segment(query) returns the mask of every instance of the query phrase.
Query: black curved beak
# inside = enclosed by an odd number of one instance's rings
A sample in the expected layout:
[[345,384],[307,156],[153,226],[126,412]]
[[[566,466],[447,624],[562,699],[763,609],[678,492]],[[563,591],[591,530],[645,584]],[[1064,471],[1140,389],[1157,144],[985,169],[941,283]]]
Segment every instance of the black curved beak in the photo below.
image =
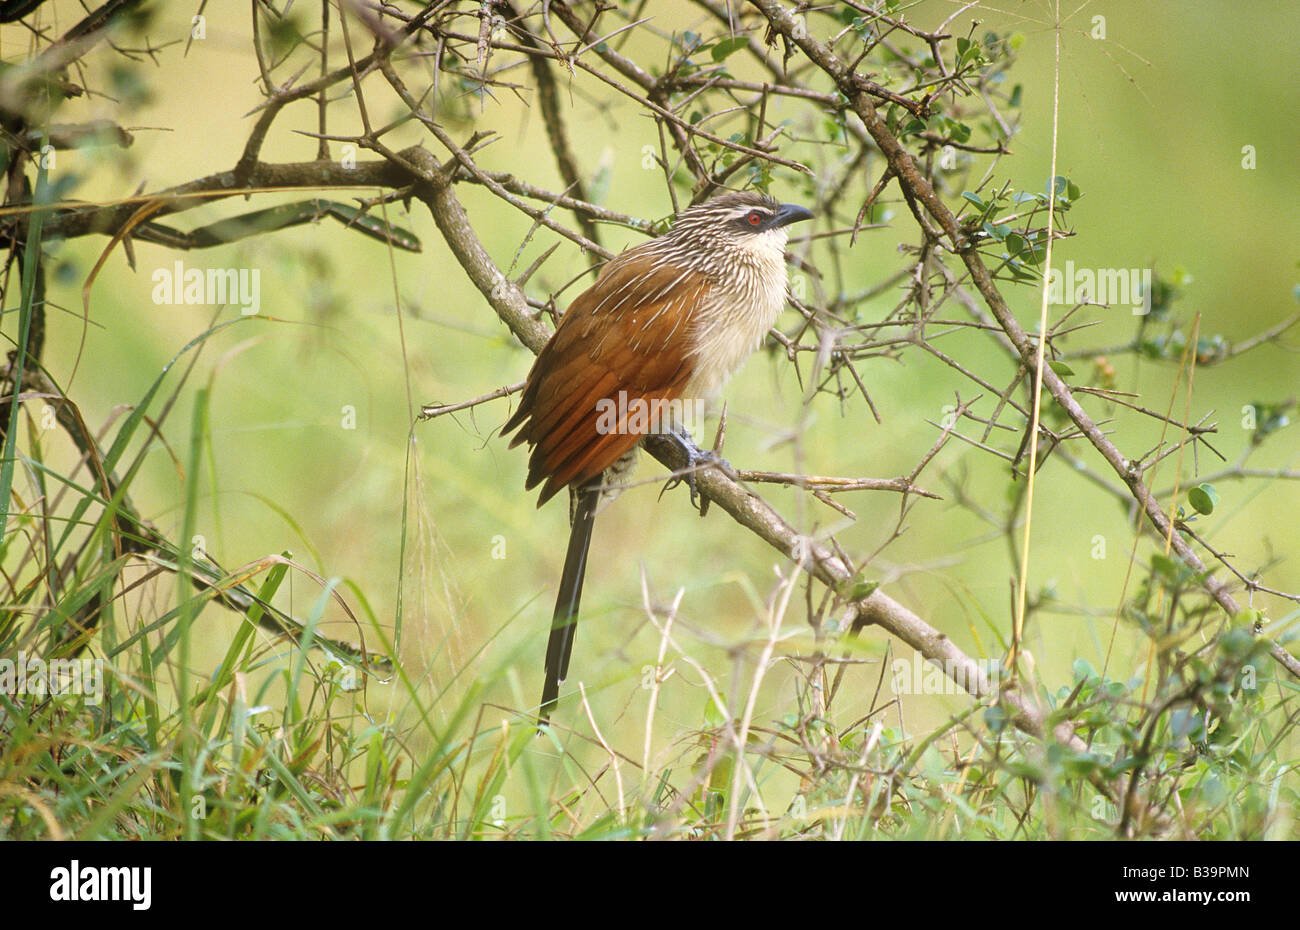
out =
[[781,204],[771,221],[770,228],[779,228],[794,223],[811,219],[815,216],[811,211],[801,205],[793,204]]

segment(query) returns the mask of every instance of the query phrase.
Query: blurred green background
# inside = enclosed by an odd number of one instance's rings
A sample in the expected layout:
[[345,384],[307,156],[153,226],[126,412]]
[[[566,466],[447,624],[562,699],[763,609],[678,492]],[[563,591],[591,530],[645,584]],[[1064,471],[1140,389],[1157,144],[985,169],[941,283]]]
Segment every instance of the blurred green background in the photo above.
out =
[[[506,401],[411,426],[420,403],[461,401],[523,379],[531,363],[446,251],[426,210],[389,205],[387,217],[421,236],[423,254],[395,253],[328,220],[238,245],[183,254],[137,242],[133,272],[118,249],[93,286],[88,327],[81,317],[81,286],[107,240],[84,238],[56,250],[65,266],[52,293],[47,362],[94,427],[139,398],[178,350],[212,323],[213,308],[154,305],[152,272],[181,258],[187,266],[260,268],[262,314],[207,341],[188,391],[150,454],[135,502],[168,536],[178,534],[189,390],[211,381],[214,450],[205,467],[201,527],[208,551],[227,568],[285,549],[321,576],[346,578],[344,596],[391,625],[402,593],[402,656],[410,674],[454,699],[476,680],[484,703],[525,709],[537,699],[549,616],[568,526],[562,502],[539,510],[523,488],[525,455],[493,435],[512,409]],[[1201,333],[1242,341],[1296,309],[1297,27],[1292,3],[1109,4],[1085,4],[1061,27],[1058,169],[1085,192],[1067,219],[1076,236],[1056,246],[1055,261],[1085,267],[1147,267],[1191,276],[1175,314],[1202,314]],[[656,482],[631,489],[598,520],[570,689],[582,680],[607,739],[639,758],[646,694],[640,679],[659,648],[641,599],[663,606],[685,588],[674,635],[730,695],[747,686],[753,655],[733,648],[759,636],[783,558],[716,510],[701,521],[679,488],[662,499]],[[260,100],[245,5],[208,4],[206,39],[163,51],[158,71],[142,70],[149,94],[129,111],[104,98],[68,102],[60,121],[113,117],[136,132],[132,149],[59,153],[54,177],[77,174],[76,199],[113,199],[231,168],[239,157]],[[861,367],[883,422],[821,396],[795,442],[803,390],[781,357],[760,352],[728,387],[727,458],[740,468],[883,477],[906,474],[934,442],[945,407],[974,386],[928,356],[915,352]],[[918,502],[899,538],[866,569],[889,593],[975,654],[1000,654],[994,630],[1008,632],[1014,567],[1004,537],[956,502],[943,477],[965,475],[967,494],[997,510],[1010,483],[1004,465],[955,441],[919,479],[947,500]],[[1066,680],[1074,658],[1102,664],[1133,538],[1122,507],[1056,459],[1044,466],[1035,507],[1030,595],[1051,588],[1058,606],[1035,615],[1026,640],[1047,680]],[[660,172],[643,168],[643,147],[659,144],[654,124],[582,73],[561,79],[576,154],[609,208],[654,219],[671,212]],[[1051,168],[1054,25],[1044,3],[980,5],[959,14],[948,31],[1018,31],[1025,37],[1011,80],[1023,84],[1023,124],[995,175],[1020,189],[1043,190]],[[1280,590],[1299,590],[1300,498],[1295,482],[1221,483],[1222,506],[1201,528],[1245,570],[1268,564],[1264,582]],[[1242,405],[1292,396],[1300,379],[1294,334],[1233,364],[1197,370],[1191,419],[1215,412],[1217,446],[1231,461],[1250,441],[1240,424]],[[456,139],[487,128],[501,134],[479,162],[560,190],[538,114],[507,93],[468,102],[474,120],[447,120]],[[762,493],[805,533],[834,526],[839,544],[859,559],[888,539],[898,515],[895,495],[863,493],[839,498],[858,515],[852,523],[807,496],[768,487]],[[497,263],[518,273],[555,240],[543,230],[517,255],[531,222],[482,189],[463,183],[456,190]],[[866,231],[851,252],[850,284],[864,289],[904,266],[897,244],[917,240],[913,220],[890,189],[891,228]],[[679,662],[662,695],[658,742],[700,724],[708,698],[695,672]],[[313,159],[317,118],[314,103],[297,103],[280,116],[262,153],[267,162]],[[1160,411],[1170,402],[1174,366],[1115,356],[1118,386]],[[1006,384],[1013,369],[991,342],[966,333],[940,344],[966,365]],[[1097,325],[1072,337],[1066,348],[1119,345],[1133,336],[1134,318],[1123,308],[1086,313]],[[543,299],[586,266],[576,247],[565,241],[528,288]],[[1117,410],[1107,428],[1125,454],[1145,453],[1159,438],[1151,421]],[[308,195],[288,194],[218,202],[176,218],[181,228]],[[789,707],[796,681],[786,665],[776,666],[759,700],[758,720]],[[967,705],[962,696],[905,699],[909,730]],[[1300,467],[1295,429],[1274,437],[1251,463],[1257,467]],[[671,1],[646,8],[661,30],[716,30]],[[154,32],[186,36],[193,4],[163,4]],[[377,124],[400,113],[380,78],[363,84]],[[864,712],[880,666],[867,664],[849,675],[860,694],[842,712]],[[957,4],[920,2],[907,8],[914,22],[931,27],[959,10]],[[200,667],[216,662],[235,619],[211,607],[202,621],[222,633]],[[1004,289],[1027,326],[1039,312],[1035,290]],[[305,577],[293,575],[290,608],[301,612],[319,593]],[[336,134],[361,128],[347,101],[330,108]],[[387,139],[390,149],[421,140],[441,157],[436,144],[409,125]],[[888,292],[860,310],[865,321],[885,316],[900,297]],[[820,125],[815,111],[783,103],[801,133]],[[1128,647],[1111,674],[1140,673],[1140,656]],[[616,250],[642,237],[606,226],[606,245]],[[637,38],[623,50],[661,61],[665,51]],[[353,639],[356,631],[332,608],[327,633]],[[370,686],[368,709],[386,712],[386,686]],[[868,630],[866,655],[883,656],[885,636]],[[587,728],[575,701],[562,708],[566,723]],[[801,199],[788,177],[774,186],[783,199]],[[16,27],[5,27],[6,51],[26,39]],[[1107,539],[1107,559],[1092,558],[1096,535]],[[1243,169],[1243,146],[1256,151],[1256,168]],[[1284,601],[1264,601],[1275,618],[1288,612]],[[644,461],[637,477],[657,477],[659,466]],[[802,635],[797,603],[785,625]],[[343,428],[347,407],[356,408],[355,429]],[[1101,15],[1106,39],[1090,37]]]

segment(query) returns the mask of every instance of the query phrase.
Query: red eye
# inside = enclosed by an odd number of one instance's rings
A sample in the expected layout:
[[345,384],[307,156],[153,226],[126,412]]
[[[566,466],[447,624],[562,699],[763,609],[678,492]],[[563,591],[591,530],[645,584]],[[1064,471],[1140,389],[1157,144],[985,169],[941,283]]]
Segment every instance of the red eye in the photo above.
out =
[[757,211],[751,211],[746,218],[747,222],[752,226],[756,227],[760,225],[763,219],[763,215]]

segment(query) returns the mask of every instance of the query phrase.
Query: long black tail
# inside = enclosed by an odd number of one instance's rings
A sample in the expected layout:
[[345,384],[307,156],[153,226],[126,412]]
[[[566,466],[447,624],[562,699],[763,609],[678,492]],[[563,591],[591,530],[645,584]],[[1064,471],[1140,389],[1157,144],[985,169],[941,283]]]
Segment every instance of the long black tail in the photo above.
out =
[[538,726],[546,724],[558,698],[559,685],[567,676],[577,624],[580,601],[597,505],[600,498],[599,486],[601,482],[599,478],[575,491],[577,500],[573,511],[569,542],[551,627],[545,664],[545,678],[539,713]]

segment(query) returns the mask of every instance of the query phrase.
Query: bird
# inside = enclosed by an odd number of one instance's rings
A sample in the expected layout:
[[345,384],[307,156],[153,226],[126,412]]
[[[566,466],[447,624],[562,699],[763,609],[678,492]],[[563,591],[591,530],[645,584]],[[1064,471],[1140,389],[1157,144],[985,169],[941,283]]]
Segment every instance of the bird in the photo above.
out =
[[538,508],[567,486],[571,490],[570,535],[548,642],[538,728],[548,723],[569,668],[594,521],[598,507],[617,493],[618,483],[632,467],[641,440],[652,431],[675,437],[695,466],[703,459],[683,431],[680,414],[684,404],[709,404],[762,341],[784,308],[788,284],[785,250],[790,224],[814,218],[811,210],[755,191],[728,191],[683,210],[666,233],[622,252],[602,266],[594,283],[572,301],[530,370],[517,408],[500,430],[503,436],[513,433],[510,448],[526,443],[530,448],[525,491],[541,485]]

